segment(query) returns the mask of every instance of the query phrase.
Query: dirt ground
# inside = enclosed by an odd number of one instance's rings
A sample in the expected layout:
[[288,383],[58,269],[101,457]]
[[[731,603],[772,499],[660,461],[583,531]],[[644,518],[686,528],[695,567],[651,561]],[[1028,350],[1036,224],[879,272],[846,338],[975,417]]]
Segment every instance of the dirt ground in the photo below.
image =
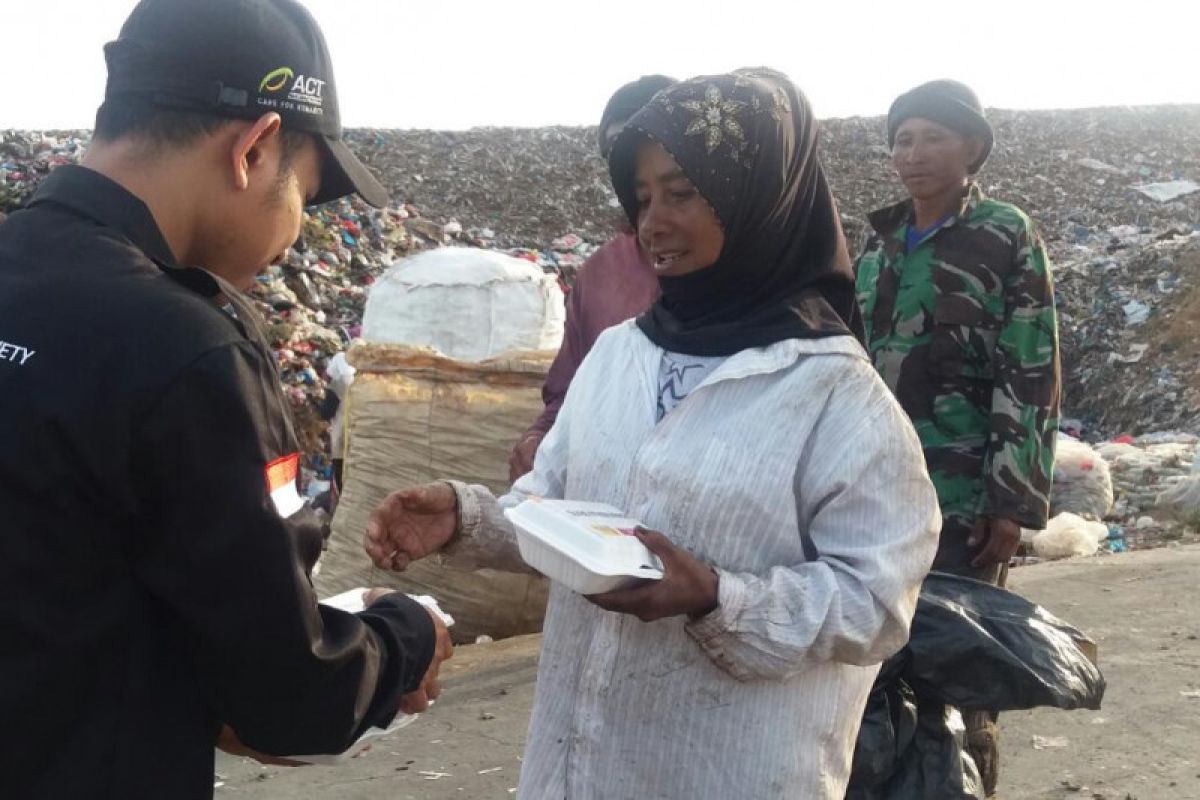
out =
[[[1001,794],[1002,800],[1085,798],[1091,800],[1200,800],[1200,561],[1200,546],[1186,546],[1020,567],[1012,572],[1011,587],[1091,634],[1097,642],[1109,689],[1101,712],[1040,710],[1003,715]],[[524,637],[492,644],[463,647],[455,654],[443,698],[431,712],[360,758],[339,767],[276,768],[222,755],[217,761],[216,798],[258,800],[305,798],[316,800],[450,800],[454,798],[500,799],[514,796],[533,691],[539,637]]]

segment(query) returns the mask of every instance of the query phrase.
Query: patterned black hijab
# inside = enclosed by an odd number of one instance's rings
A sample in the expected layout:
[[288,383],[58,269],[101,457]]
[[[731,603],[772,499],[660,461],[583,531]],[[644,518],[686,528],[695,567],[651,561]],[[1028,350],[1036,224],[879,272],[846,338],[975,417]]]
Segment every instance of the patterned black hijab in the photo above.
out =
[[609,167],[615,191],[630,221],[636,226],[638,212],[635,188],[636,155],[639,144],[649,139],[661,143],[712,208],[723,228],[725,243],[716,264],[683,277],[660,277],[662,296],[637,322],[643,333],[665,350],[703,356],[720,356],[789,339],[863,334],[854,293],[854,276],[834,201],[817,156],[817,125],[805,96],[782,74],[765,68],[692,79],[664,90],[632,118],[613,146]]

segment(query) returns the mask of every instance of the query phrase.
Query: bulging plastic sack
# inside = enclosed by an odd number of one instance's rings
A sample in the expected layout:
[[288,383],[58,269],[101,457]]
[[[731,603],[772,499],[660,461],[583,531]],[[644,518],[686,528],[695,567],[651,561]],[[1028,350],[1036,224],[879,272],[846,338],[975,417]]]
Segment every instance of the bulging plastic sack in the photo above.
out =
[[1086,444],[1065,435],[1060,435],[1057,442],[1055,458],[1054,478],[1051,496],[1051,517],[1066,512],[1103,518],[1112,507],[1114,500],[1113,486],[1109,466],[1099,452]]
[[445,357],[474,363],[506,352],[557,350],[561,343],[565,320],[565,300],[556,278],[530,262],[493,251],[473,248],[448,247],[425,252],[396,263],[371,287],[364,314],[362,338],[370,342],[432,348]]

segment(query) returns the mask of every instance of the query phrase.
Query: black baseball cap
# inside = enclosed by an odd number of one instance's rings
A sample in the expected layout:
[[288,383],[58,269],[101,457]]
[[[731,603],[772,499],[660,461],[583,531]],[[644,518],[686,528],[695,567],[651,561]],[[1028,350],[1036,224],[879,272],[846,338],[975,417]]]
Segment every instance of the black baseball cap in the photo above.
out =
[[327,202],[355,192],[373,206],[383,207],[389,194],[344,143],[331,60],[323,35],[310,13],[296,0],[141,0],[123,25],[118,38],[104,47],[108,73],[105,97],[140,96],[161,107],[202,112],[230,118],[256,119],[268,112],[279,113],[284,129],[312,133],[323,152],[321,186],[313,203]]

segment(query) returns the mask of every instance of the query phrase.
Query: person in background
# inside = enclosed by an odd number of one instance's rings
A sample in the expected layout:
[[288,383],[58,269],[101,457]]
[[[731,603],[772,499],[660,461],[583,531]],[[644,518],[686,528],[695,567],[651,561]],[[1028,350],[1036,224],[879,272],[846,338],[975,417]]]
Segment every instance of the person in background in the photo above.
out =
[[[1002,585],[1022,530],[1046,527],[1059,414],[1060,374],[1056,317],[1050,264],[1032,220],[1016,206],[985,197],[974,178],[992,150],[994,134],[973,91],[961,83],[940,79],[917,87],[895,99],[887,118],[887,136],[894,165],[910,197],[869,215],[872,232],[856,265],[857,294],[864,321],[867,346],[876,368],[916,426],[938,496],[943,522],[934,568]],[[990,795],[995,789],[998,771],[996,718],[986,712],[967,711],[968,745]]]
[[[561,348],[550,368],[543,389],[544,411],[515,445],[509,460],[511,481],[531,470],[537,448],[555,420],[576,370],[600,334],[607,328],[644,312],[658,296],[658,283],[649,259],[631,230],[625,230],[593,254],[579,270],[573,289],[569,292],[564,336]],[[607,160],[614,141],[628,120],[659,91],[675,83],[674,79],[661,75],[648,75],[622,86],[610,99],[604,110],[598,130],[600,155]]]
[[522,800],[646,798],[727,798],[843,800],[861,714],[881,662],[906,642],[919,588],[934,555],[940,519],[916,434],[857,340],[853,276],[835,206],[817,154],[817,123],[805,98],[784,75],[761,69],[689,80],[664,90],[631,119],[609,155],[614,189],[658,276],[663,294],[646,313],[605,330],[584,360],[533,466],[499,502],[483,487],[448,481],[397,491],[382,502],[369,523],[365,547],[376,565],[394,570],[442,549],[451,564],[523,569],[506,509],[532,496],[608,503],[656,530],[636,534],[666,567],[661,580],[588,598],[551,584],[533,710],[517,796]]
[[329,434],[332,472],[331,477],[332,492],[330,506],[330,512],[336,505],[336,499],[343,489],[345,442],[345,421],[346,400],[357,370],[347,362],[344,352],[338,352],[329,361],[326,367],[326,372],[329,382],[326,388],[326,395],[320,410],[322,418],[330,422]]

